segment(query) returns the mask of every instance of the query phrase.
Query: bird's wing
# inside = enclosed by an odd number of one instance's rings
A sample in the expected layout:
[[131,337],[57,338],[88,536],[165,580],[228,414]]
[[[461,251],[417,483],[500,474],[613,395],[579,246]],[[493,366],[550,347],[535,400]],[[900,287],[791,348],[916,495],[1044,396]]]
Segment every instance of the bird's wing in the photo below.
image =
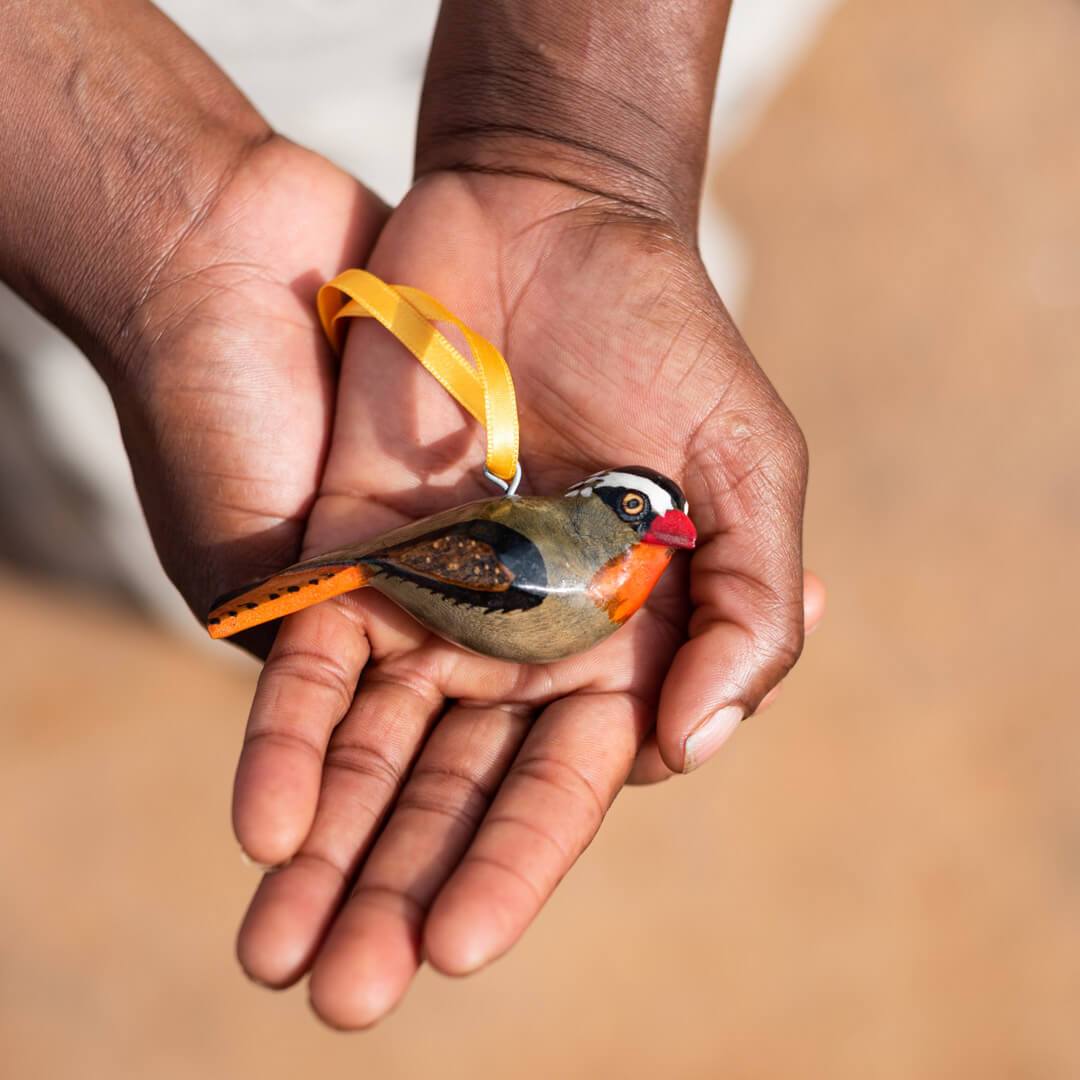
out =
[[547,593],[547,574],[544,560],[534,541],[523,532],[503,522],[484,517],[460,521],[367,554],[360,561],[377,573],[372,584],[380,589],[383,574],[392,579],[404,580],[447,599],[485,613],[527,610],[542,603]]
[[223,638],[365,585],[370,573],[355,562],[329,556],[322,557],[293,565],[265,580],[222,597],[215,604],[207,618],[207,629],[213,638]]
[[[535,590],[547,583],[543,559],[533,543],[514,528],[480,517],[461,518],[463,514],[483,513],[484,503],[467,506],[395,531],[382,539],[328,553],[290,567],[261,582],[249,585],[217,600],[206,621],[210,636],[221,639],[370,583],[372,576],[381,572],[442,593],[452,600],[487,610],[517,610],[537,605],[543,599]],[[416,533],[426,524],[427,531]]]
[[468,527],[436,535],[431,535],[387,549],[368,558],[381,569],[400,573],[410,578],[485,593],[498,593],[508,591],[515,581],[515,574],[504,562],[500,552],[491,540],[469,534]]

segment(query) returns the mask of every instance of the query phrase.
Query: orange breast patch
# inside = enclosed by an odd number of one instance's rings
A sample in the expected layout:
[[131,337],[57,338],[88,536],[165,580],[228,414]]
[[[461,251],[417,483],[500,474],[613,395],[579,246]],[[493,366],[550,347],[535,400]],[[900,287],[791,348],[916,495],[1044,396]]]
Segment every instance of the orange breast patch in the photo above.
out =
[[672,549],[658,545],[641,543],[635,545],[608,562],[595,576],[588,586],[588,594],[597,606],[604,608],[613,622],[621,624],[638,610],[645,602],[669,563],[673,553]]

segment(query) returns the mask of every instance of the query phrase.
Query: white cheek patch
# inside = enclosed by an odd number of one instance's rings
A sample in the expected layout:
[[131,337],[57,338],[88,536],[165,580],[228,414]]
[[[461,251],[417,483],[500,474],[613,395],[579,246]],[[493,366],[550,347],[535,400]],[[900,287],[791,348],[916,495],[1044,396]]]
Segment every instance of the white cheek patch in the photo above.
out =
[[666,489],[646,478],[630,473],[611,472],[589,479],[595,488],[614,487],[639,491],[648,498],[652,511],[658,514],[662,514],[671,509],[684,509],[675,505],[671,495]]

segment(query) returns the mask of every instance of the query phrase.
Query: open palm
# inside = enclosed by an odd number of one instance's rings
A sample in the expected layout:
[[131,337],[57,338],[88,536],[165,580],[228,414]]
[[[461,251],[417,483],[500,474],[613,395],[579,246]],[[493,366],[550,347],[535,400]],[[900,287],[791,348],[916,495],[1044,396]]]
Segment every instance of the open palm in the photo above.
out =
[[[265,876],[241,932],[240,956],[248,972],[271,985],[288,985],[311,967],[314,1006],[331,1024],[360,1027],[381,1017],[402,995],[423,956],[449,974],[473,971],[511,946],[591,838],[630,770],[651,779],[695,765],[694,730],[715,714],[727,730],[760,702],[799,654],[803,620],[798,536],[805,457],[799,433],[733,329],[694,253],[656,227],[561,184],[528,178],[449,173],[424,177],[390,218],[367,264],[380,277],[426,289],[503,349],[514,373],[520,402],[525,490],[552,494],[599,467],[642,463],[682,480],[702,542],[690,566],[678,559],[642,612],[598,649],[554,664],[530,667],[479,657],[440,641],[370,589],[347,595],[286,619],[261,677],[237,778],[234,821],[245,851],[262,863],[285,866]],[[305,556],[338,547],[492,491],[481,476],[482,432],[383,329],[357,322],[350,331],[339,379],[333,435],[303,541]]]

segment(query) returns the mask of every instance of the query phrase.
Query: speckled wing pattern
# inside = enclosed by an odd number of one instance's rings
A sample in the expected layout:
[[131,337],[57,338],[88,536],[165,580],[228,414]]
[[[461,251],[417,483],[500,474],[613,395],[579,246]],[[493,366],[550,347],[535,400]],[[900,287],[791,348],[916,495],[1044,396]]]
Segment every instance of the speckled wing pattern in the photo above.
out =
[[367,555],[361,561],[375,573],[405,580],[450,600],[485,612],[527,610],[540,604],[546,595],[547,573],[541,553],[533,542],[515,529],[496,521],[475,518]]

